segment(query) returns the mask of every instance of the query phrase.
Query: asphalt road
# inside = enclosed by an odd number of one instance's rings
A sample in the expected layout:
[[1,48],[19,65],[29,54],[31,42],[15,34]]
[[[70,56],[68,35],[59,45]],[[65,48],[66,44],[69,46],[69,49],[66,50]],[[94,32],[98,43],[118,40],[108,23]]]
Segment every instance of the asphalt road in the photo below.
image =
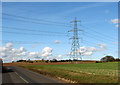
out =
[[35,84],[44,85],[51,85],[49,84],[54,85],[52,84],[57,85],[65,85],[65,84],[59,81],[45,76],[37,73],[35,72],[33,72],[29,70],[25,69],[21,67],[13,66],[5,66],[4,68],[3,66],[2,77],[2,81],[3,85],[7,84],[11,84],[9,85],[14,84],[14,85],[21,84],[19,85],[24,84],[29,84],[27,85],[32,84],[37,85]]

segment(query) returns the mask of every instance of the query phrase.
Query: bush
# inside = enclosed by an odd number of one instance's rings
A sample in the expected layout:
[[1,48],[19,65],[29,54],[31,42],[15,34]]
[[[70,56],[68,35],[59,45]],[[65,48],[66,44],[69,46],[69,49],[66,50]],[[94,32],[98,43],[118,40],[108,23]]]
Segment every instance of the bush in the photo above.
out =
[[105,62],[110,61],[115,61],[114,57],[112,56],[106,56],[102,58],[101,57],[101,61],[107,61]]

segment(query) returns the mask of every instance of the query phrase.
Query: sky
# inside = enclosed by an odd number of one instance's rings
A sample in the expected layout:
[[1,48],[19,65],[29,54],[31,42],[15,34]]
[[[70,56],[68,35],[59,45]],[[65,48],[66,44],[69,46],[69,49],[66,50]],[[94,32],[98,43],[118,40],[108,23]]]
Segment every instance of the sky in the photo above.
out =
[[81,56],[83,60],[99,60],[103,57],[107,55],[111,55],[115,57],[116,59],[118,56],[118,3],[116,2],[3,2],[2,5],[2,41],[3,41],[1,49],[2,49],[1,56],[4,61],[4,62],[8,62],[15,61],[21,59],[29,59],[33,60],[42,59],[51,59],[55,58],[59,60],[62,59],[69,59],[69,53],[71,52],[72,40],[68,39],[73,36],[73,32],[68,32],[69,30],[73,30],[74,26],[74,24],[70,22],[74,20],[76,16],[77,20],[81,21],[81,23],[77,22],[78,28],[78,29],[82,29],[84,31],[78,33],[78,35],[81,39],[79,41],[80,47],[79,52],[83,53],[82,54]]
[[69,0],[33,0],[35,1],[31,0],[18,0],[20,1],[16,0],[2,0],[2,2],[119,2],[119,0],[75,0],[74,1],[72,0],[67,1]]

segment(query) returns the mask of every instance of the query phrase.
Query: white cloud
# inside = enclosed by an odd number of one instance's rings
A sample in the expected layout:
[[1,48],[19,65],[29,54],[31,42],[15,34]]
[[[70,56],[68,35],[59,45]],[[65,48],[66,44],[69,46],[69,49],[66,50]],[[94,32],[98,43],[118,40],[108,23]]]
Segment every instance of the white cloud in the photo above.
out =
[[63,55],[58,55],[58,58],[61,58],[62,56]]
[[99,50],[98,48],[97,51],[103,51],[107,49],[107,45],[106,44],[102,44],[98,43],[97,45],[99,46]]
[[58,55],[57,57],[57,61],[58,60],[62,59],[62,55]]
[[94,51],[95,52],[97,49],[94,47],[88,47],[82,46],[84,47],[80,47],[79,52],[82,54],[80,55],[87,56],[92,55]]
[[[93,55],[93,53],[98,51],[102,51],[106,50],[107,46],[106,44],[102,44],[98,43],[97,46],[99,46],[99,48],[91,47],[86,47],[84,46],[80,47],[80,49],[76,52],[80,52],[82,56],[88,56]],[[66,55],[70,55],[70,51],[69,53]]]
[[7,51],[7,48],[5,47],[1,47],[2,50],[0,51]]
[[7,43],[6,46],[0,48],[1,50],[2,48],[0,55],[1,56],[2,56],[3,61],[7,61],[8,62],[9,61],[10,62],[14,60],[16,61],[23,58],[24,57],[25,58],[26,57],[28,53],[27,49],[23,48],[25,47],[19,47],[21,48],[17,49],[13,47],[13,43]]
[[[84,46],[80,47],[80,49],[76,52],[80,52],[82,56],[87,56],[92,55],[95,50],[96,52],[96,48],[94,47],[87,47]],[[70,51],[69,53],[66,55],[70,55]]]
[[79,52],[82,53],[87,51],[87,48],[83,46],[84,47],[80,47]]
[[39,53],[37,52],[30,52],[29,54],[29,58],[38,57]]
[[52,53],[53,49],[49,47],[45,47],[42,51],[41,56],[44,57],[52,55]]
[[26,51],[27,51],[24,47],[20,47],[20,51],[23,51],[21,52]]
[[49,58],[51,57],[46,57],[47,60],[51,59]]
[[91,51],[87,52],[85,52],[81,55],[88,56],[89,56],[93,54],[93,52]]
[[6,57],[5,53],[1,53],[1,57]]
[[13,47],[13,44],[12,43],[8,43],[7,42],[6,47]]
[[115,24],[118,23],[118,19],[112,19],[111,22]]
[[93,51],[91,52],[98,50],[94,47],[92,47],[88,48],[89,51]]
[[78,51],[82,54],[81,55],[85,56],[89,56],[93,54],[93,52],[97,49],[93,47],[89,47],[89,48],[84,46],[82,47],[80,47],[80,51]]
[[[49,56],[53,54],[52,53],[53,49],[49,47],[45,47],[42,51],[43,52],[30,52],[25,48],[22,46],[19,48],[18,49],[14,48],[12,43],[7,43],[6,46],[2,47],[0,47],[1,51],[0,56],[2,56],[3,61],[8,62],[9,61],[10,62],[14,60],[15,61],[22,59],[31,59],[32,60],[45,58],[43,59],[52,59],[52,56]],[[59,54],[57,57],[56,55],[56,60],[57,58],[60,59],[61,57]]]
[[21,55],[26,56],[28,54],[26,52],[22,52]]
[[56,40],[54,41],[56,44],[60,43],[60,40]]
[[118,29],[119,25],[118,24],[114,26],[116,26]]
[[111,21],[113,24],[117,24],[114,26],[118,28],[119,27],[118,23],[120,22],[116,17],[116,19],[112,19]]
[[[47,47],[43,48],[42,52],[30,52],[25,48],[23,46],[19,48],[18,49],[14,48],[12,43],[7,43],[6,46],[0,48],[1,49],[3,50],[1,51],[0,56],[2,56],[2,59],[7,62],[9,61],[10,62],[14,60],[15,61],[19,60],[20,59],[29,59],[33,60],[38,59],[43,59],[44,57],[45,61],[47,59],[54,59],[52,58],[58,59],[62,59],[62,55],[57,55],[54,57],[52,56],[53,52],[53,49],[49,47]],[[102,44],[98,43],[97,46],[99,46],[99,48],[91,47],[87,47],[83,46],[79,48],[81,49],[77,50],[82,54],[80,55],[89,56],[94,54],[94,52],[98,51],[102,51],[106,50],[107,45],[106,44]],[[66,55],[70,55],[70,51],[69,53]]]
[[29,55],[33,55],[38,54],[38,52],[30,52]]
[[68,56],[72,53],[71,52],[66,52],[68,53],[64,55]]

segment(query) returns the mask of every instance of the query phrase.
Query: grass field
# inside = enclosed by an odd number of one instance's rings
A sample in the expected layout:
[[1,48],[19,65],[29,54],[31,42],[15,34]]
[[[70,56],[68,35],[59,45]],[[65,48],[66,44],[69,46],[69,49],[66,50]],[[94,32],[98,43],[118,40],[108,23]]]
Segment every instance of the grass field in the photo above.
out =
[[108,62],[104,63],[92,63],[76,64],[72,64],[56,65],[27,65],[24,67],[28,67],[26,68],[31,69],[35,71],[43,74],[47,74],[47,75],[59,78],[63,78],[70,81],[74,81],[78,83],[117,83],[118,77],[118,62]]

